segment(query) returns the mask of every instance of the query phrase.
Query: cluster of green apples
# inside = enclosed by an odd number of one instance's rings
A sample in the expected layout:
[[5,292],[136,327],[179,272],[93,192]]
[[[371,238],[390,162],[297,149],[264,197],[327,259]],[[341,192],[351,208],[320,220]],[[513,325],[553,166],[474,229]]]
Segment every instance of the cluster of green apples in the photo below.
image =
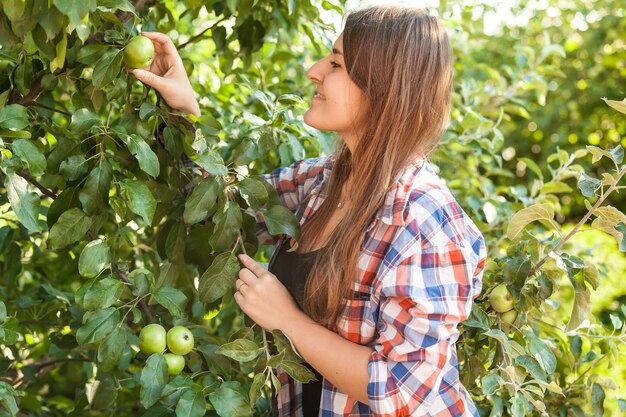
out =
[[492,307],[495,311],[499,313],[503,330],[508,332],[511,326],[517,318],[518,312],[514,308],[515,300],[505,284],[503,283],[496,286],[489,295],[489,300]]
[[167,348],[170,352],[163,354],[166,360],[169,375],[177,375],[184,369],[185,363],[184,355],[192,351],[194,344],[194,338],[190,330],[183,326],[175,326],[166,332],[165,328],[158,324],[149,324],[140,330],[139,341],[139,347],[141,351],[147,355],[157,353],[162,354]]

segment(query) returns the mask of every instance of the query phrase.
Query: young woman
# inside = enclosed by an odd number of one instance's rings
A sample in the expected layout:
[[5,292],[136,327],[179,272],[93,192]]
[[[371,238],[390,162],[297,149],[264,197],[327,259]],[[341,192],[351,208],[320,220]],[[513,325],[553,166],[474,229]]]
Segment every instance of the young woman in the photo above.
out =
[[[374,7],[348,14],[344,30],[327,56],[308,69],[307,76],[317,87],[303,121],[316,129],[336,132],[343,141],[331,156],[306,159],[263,176],[277,189],[282,203],[296,214],[302,226],[301,240],[295,242],[269,235],[261,218],[256,233],[262,243],[277,245],[267,270],[248,256],[239,255],[243,266],[236,284],[235,300],[249,317],[266,330],[281,329],[290,339],[319,380],[304,385],[279,372],[282,387],[273,401],[274,416],[478,416],[475,405],[459,380],[456,349],[457,325],[469,316],[473,299],[479,294],[486,251],[482,235],[426,159],[444,131],[450,112],[453,65],[449,40],[439,20],[416,8]],[[157,33],[144,33],[155,42],[157,56],[149,71],[135,71],[137,78],[157,89],[171,108],[198,115],[200,110],[175,47],[167,36]]]

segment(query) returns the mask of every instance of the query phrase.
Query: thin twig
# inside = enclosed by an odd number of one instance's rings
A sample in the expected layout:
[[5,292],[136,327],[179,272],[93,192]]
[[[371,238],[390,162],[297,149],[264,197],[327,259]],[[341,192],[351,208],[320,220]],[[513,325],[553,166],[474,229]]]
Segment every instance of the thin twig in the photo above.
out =
[[42,103],[36,102],[38,101],[34,101],[27,105],[29,106],[33,106],[42,108],[55,112],[62,114],[68,117],[71,117],[72,115],[71,113],[63,110],[57,109],[53,107],[48,106]]
[[549,258],[551,253],[557,253],[560,248],[584,225],[591,216],[603,203],[613,190],[614,191],[621,178],[626,172],[626,165],[618,174],[613,185],[601,196],[595,204],[579,222],[565,237],[560,240],[558,244],[543,257],[531,270],[527,276],[533,276]]

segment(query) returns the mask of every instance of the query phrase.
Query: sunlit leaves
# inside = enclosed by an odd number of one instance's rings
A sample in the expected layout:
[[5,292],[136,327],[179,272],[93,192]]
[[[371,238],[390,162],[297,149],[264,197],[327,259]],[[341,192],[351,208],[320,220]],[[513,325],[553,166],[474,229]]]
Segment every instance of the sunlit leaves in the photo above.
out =
[[6,176],[6,187],[8,199],[13,210],[22,224],[28,229],[34,232],[39,232],[41,228],[38,222],[40,199],[37,194],[28,190],[28,184],[26,180],[20,176],[9,171]]
[[542,220],[551,222],[554,217],[554,210],[551,204],[537,204],[520,210],[514,214],[509,223],[506,234],[509,239],[514,239],[526,226],[532,222]]
[[605,102],[608,105],[618,111],[626,114],[626,99],[622,100],[623,101],[611,100],[604,98],[602,98]]

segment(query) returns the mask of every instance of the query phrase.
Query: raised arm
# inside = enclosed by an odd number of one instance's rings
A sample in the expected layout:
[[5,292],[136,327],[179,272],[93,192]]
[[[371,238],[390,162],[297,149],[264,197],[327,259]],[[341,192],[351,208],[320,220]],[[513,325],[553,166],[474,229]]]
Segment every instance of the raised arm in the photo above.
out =
[[184,68],[183,62],[172,40],[165,34],[158,32],[141,32],[142,35],[152,40],[155,48],[155,56],[149,68],[147,69],[137,69],[129,71],[139,80],[157,90],[165,101],[172,109],[197,116],[200,116],[199,106],[190,82]]

